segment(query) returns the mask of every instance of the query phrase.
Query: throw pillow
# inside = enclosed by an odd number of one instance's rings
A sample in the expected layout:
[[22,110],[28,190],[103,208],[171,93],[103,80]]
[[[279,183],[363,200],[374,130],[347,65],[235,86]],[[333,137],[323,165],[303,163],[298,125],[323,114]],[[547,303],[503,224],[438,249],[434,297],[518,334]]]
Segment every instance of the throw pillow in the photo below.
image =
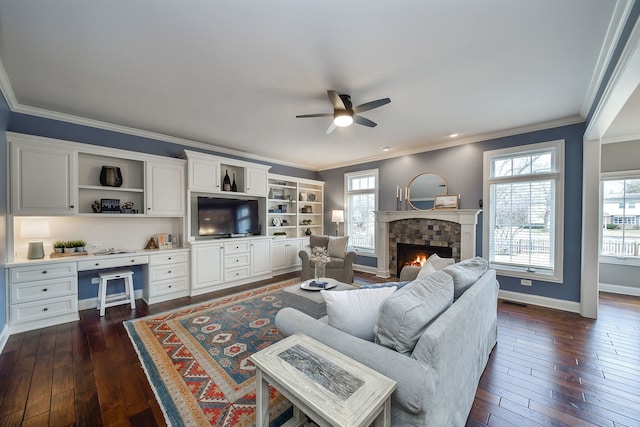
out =
[[346,254],[346,250],[348,242],[349,236],[337,237],[329,236],[328,245],[328,254],[330,257],[345,258]]
[[442,258],[436,254],[434,252],[427,260],[427,262],[431,263],[435,269],[436,270],[440,270],[445,267],[451,265],[455,263],[455,259],[453,258]]
[[459,262],[456,264],[443,268],[442,271],[448,274],[452,277],[454,286],[454,298],[456,299],[461,296],[464,292],[476,282],[478,278],[488,270],[488,261],[480,257],[476,257]]
[[310,245],[308,245],[312,248],[317,247],[322,247],[326,249],[328,247],[329,237],[327,236],[315,235],[311,234],[313,235],[310,235]]
[[436,270],[430,262],[425,262],[418,273],[416,279],[420,279],[427,276],[431,275],[431,274],[436,272]]
[[430,324],[435,319],[452,304],[454,291],[452,277],[443,272],[436,272],[430,275],[412,282],[402,288],[385,300],[381,306],[375,328],[375,342],[381,345],[392,349],[406,355],[410,355],[419,339]]
[[322,290],[320,292],[326,304],[329,325],[352,335],[372,342],[374,338],[374,327],[376,322],[379,309],[384,300],[396,291],[396,287],[382,287],[384,288],[366,289],[360,289],[344,291],[330,291]]

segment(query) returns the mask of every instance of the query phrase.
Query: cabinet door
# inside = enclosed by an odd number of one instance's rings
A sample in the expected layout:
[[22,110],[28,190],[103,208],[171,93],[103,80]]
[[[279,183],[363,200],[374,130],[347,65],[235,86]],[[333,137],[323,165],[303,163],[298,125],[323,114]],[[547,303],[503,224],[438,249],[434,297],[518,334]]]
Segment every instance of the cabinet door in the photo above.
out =
[[246,168],[246,193],[249,194],[261,196],[267,196],[268,192],[268,174],[266,169],[250,168]]
[[285,268],[287,265],[287,245],[284,241],[280,242],[276,242],[274,241],[271,246],[271,254],[272,270],[277,270]]
[[184,212],[185,195],[184,194],[184,166],[180,164],[171,164],[151,162],[146,162],[146,184],[147,214],[157,216],[182,216]]
[[188,183],[189,189],[193,191],[212,192],[220,192],[221,190],[219,172],[219,163],[201,159],[189,159],[188,164]]
[[50,148],[20,143],[12,143],[11,148],[11,210],[14,215],[65,215],[74,213],[76,204],[75,185],[75,156],[73,152],[58,148]]
[[301,260],[298,254],[302,248],[302,240],[293,239],[288,243],[286,257],[286,266],[288,267],[301,266]]
[[251,242],[251,269],[252,275],[268,274],[272,272],[271,259],[271,244],[270,240],[264,239],[259,240],[255,240]]
[[222,283],[223,278],[222,269],[222,262],[223,256],[222,243],[202,246],[194,246],[192,250],[192,285],[194,289],[203,288]]

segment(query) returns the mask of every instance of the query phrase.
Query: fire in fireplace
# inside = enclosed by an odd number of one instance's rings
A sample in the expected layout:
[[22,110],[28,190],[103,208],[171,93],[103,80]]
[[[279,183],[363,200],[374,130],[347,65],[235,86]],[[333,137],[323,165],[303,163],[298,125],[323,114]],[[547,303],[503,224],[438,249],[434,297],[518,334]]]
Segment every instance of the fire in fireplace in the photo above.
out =
[[443,258],[452,258],[452,247],[447,247],[399,243],[397,243],[397,277],[400,277],[401,270],[405,266],[422,266],[430,256],[434,253]]

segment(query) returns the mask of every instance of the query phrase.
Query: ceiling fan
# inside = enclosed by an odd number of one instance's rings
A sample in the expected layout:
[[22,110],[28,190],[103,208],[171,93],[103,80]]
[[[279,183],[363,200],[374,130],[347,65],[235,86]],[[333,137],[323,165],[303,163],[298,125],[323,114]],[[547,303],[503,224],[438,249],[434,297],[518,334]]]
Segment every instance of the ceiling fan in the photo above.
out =
[[333,105],[334,109],[333,113],[324,113],[301,115],[297,115],[296,118],[332,117],[334,118],[326,133],[329,134],[337,127],[346,127],[355,122],[355,123],[369,127],[376,127],[377,123],[356,114],[371,110],[387,104],[391,102],[389,98],[384,98],[369,102],[353,107],[350,96],[345,94],[339,94],[333,90],[328,90],[327,93]]

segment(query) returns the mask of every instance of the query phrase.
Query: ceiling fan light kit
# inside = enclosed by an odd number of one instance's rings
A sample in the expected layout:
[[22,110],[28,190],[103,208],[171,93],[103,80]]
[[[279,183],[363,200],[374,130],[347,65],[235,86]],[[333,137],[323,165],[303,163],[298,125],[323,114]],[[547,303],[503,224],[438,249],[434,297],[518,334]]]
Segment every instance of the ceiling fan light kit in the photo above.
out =
[[298,118],[334,117],[326,133],[331,133],[337,127],[347,127],[354,123],[369,127],[376,127],[377,123],[356,114],[377,108],[391,102],[389,98],[384,98],[373,101],[354,107],[352,105],[350,96],[345,94],[339,94],[333,90],[328,90],[327,94],[333,105],[334,109],[334,113],[322,113],[302,115],[295,116]]

